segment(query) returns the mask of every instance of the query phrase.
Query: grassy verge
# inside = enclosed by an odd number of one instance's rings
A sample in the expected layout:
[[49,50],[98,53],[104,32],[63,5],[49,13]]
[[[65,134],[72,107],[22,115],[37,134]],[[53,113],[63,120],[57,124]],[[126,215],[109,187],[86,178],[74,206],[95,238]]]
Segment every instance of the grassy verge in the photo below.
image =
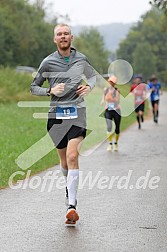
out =
[[[21,170],[15,162],[18,156],[46,135],[46,119],[33,119],[33,112],[47,112],[48,108],[21,108],[17,106],[17,101],[22,100],[38,100],[40,99],[29,94],[29,86],[33,77],[26,75],[22,75],[17,83],[17,75],[13,81],[9,80],[7,82],[6,89],[2,84],[3,80],[5,84],[5,77],[3,75],[0,82],[0,98],[2,97],[0,105],[0,131],[1,129],[0,142],[1,149],[0,156],[0,188],[8,187],[8,182],[10,175],[17,171]],[[86,97],[87,111],[87,118],[88,128],[91,132],[86,139],[81,149],[81,153],[99,143],[106,138],[106,128],[105,119],[101,115],[103,114],[104,108],[100,103],[103,90],[99,88],[95,88],[90,95]],[[52,166],[59,163],[57,154],[55,150],[53,150],[40,160],[30,167],[31,171],[31,175],[35,174]],[[125,129],[135,121],[135,116],[133,112],[130,116],[122,118],[121,125],[121,131]],[[126,95],[129,91],[129,85],[120,88],[123,95]],[[25,178],[25,176],[17,175],[14,180],[16,181]],[[22,86],[19,91],[19,85],[23,85]],[[10,75],[12,72],[8,70]],[[9,84],[11,88],[7,88]]]
[[[20,154],[30,147],[46,134],[46,120],[35,120],[32,115],[37,110],[33,108],[19,108],[16,103],[10,103],[8,104],[1,104],[0,115],[1,120],[0,123],[0,130],[4,133],[0,135],[0,144],[1,148],[0,157],[0,187],[5,187],[11,174],[20,169],[15,162],[15,161]],[[49,167],[58,162],[58,158],[54,150],[46,156],[31,167],[32,173],[33,174],[37,173]],[[20,175],[15,178],[15,180],[24,178]]]

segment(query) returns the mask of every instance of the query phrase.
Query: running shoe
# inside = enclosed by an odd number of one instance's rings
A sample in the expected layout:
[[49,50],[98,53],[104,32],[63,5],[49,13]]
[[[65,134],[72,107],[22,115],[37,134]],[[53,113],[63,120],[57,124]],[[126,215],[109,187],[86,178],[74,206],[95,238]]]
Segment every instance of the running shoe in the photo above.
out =
[[112,144],[110,143],[107,148],[107,151],[112,151]]
[[116,141],[114,144],[114,151],[118,151],[118,143]]
[[65,222],[65,224],[71,225],[75,225],[76,223],[76,221],[72,221],[67,219]]
[[75,224],[77,220],[78,221],[79,220],[79,216],[76,210],[76,207],[72,205],[69,205],[67,209],[66,219],[67,219],[65,223],[68,224]]
[[154,122],[157,123],[158,123],[158,117],[156,115],[154,118]]

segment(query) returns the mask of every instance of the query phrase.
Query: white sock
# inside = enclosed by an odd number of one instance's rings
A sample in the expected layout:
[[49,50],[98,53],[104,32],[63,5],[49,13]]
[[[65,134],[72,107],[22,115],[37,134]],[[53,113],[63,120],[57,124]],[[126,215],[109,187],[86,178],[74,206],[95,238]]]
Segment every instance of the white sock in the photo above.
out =
[[70,169],[69,171],[68,169],[67,184],[68,191],[69,201],[69,205],[75,205],[76,200],[77,190],[79,179],[79,169]]
[[60,164],[60,169],[62,173],[65,178],[66,182],[67,181],[68,169],[64,169]]

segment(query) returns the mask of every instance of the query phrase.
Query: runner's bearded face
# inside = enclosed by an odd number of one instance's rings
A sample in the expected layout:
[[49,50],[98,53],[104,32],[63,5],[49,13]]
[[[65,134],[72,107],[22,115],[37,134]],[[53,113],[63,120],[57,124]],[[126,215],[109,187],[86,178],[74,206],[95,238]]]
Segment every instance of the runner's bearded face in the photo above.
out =
[[69,49],[71,45],[71,41],[73,40],[73,35],[71,35],[71,32],[68,27],[64,26],[65,27],[59,27],[55,30],[54,35],[54,41],[57,45],[58,49],[63,50],[65,51]]

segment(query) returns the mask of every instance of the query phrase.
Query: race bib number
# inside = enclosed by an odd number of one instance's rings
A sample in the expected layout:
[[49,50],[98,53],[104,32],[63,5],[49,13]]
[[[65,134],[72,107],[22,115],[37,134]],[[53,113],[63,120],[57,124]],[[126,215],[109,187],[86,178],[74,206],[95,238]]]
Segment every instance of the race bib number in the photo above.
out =
[[159,100],[159,95],[154,95],[154,101]]
[[136,100],[136,102],[140,103],[140,102],[144,101],[143,100],[141,96],[137,96],[135,100]]
[[108,105],[107,109],[108,107],[108,110],[112,110],[116,109],[116,104],[114,103],[108,103],[107,107]]
[[75,105],[60,105],[62,106],[57,106],[55,111],[56,115],[56,119],[73,119],[78,117],[77,110],[77,106]]

